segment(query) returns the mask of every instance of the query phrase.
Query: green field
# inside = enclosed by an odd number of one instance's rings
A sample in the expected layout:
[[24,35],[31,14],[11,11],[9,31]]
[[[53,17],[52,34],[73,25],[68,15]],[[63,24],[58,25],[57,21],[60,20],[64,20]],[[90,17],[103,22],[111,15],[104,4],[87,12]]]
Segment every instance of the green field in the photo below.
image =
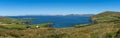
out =
[[[91,17],[91,20],[95,23],[93,24],[89,24],[77,25],[73,27],[65,28],[49,28],[51,24],[52,23],[37,24],[32,24],[30,25],[31,29],[26,29],[25,27],[26,23],[25,25],[22,21],[20,21],[17,19],[10,18],[5,20],[10,20],[8,21],[3,21],[6,19],[2,17],[3,18],[0,18],[1,23],[0,28],[0,38],[120,38],[120,12],[118,12],[106,11]],[[35,27],[36,25],[40,25],[40,28],[36,29]],[[14,20],[16,21],[13,21]]]

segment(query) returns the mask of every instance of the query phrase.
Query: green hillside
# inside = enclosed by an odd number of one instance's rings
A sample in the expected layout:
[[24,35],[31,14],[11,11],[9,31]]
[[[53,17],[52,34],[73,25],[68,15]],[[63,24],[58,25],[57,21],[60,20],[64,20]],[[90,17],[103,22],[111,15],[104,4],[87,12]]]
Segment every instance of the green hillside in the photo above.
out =
[[18,19],[11,18],[5,17],[0,17],[0,24],[22,24],[22,20]]
[[120,22],[120,12],[117,12],[107,11],[102,13],[101,13],[92,17],[92,20],[95,22],[100,22],[98,23],[103,22]]
[[52,25],[52,23],[48,23],[38,24],[28,24],[25,22],[30,22],[32,20],[28,19],[24,20],[12,18],[4,17],[0,17],[0,29],[14,29],[23,30],[27,28],[25,27],[29,25],[31,29],[35,29],[36,27],[36,25],[38,25],[42,28],[45,28],[43,27],[48,28]]
[[1,29],[0,30],[0,38],[120,38],[120,12],[117,12],[107,11],[96,15],[92,17],[92,22],[93,20],[94,24],[90,24],[78,25],[74,27],[64,28],[49,28],[43,27],[45,28],[31,29],[26,29],[22,30],[14,29],[3,29],[5,28]]

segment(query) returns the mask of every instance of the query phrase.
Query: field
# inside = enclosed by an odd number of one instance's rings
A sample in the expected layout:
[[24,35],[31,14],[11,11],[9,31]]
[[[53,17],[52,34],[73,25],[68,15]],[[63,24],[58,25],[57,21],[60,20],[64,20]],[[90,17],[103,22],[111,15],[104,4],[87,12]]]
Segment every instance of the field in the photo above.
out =
[[10,23],[5,23],[7,22],[2,19],[4,18],[1,18],[0,33],[0,38],[120,38],[120,12],[117,12],[108,11],[101,13],[91,17],[93,22],[95,23],[93,24],[89,24],[77,25],[73,27],[65,28],[49,28],[49,23],[41,24],[37,24],[42,26],[40,26],[41,28],[36,29],[35,26],[35,24],[29,26],[31,26],[31,29],[27,29],[23,26],[27,25],[23,23],[22,22],[18,20],[17,19],[15,23],[13,23],[15,19],[12,19],[11,22],[9,19],[5,19],[10,21],[8,21]]

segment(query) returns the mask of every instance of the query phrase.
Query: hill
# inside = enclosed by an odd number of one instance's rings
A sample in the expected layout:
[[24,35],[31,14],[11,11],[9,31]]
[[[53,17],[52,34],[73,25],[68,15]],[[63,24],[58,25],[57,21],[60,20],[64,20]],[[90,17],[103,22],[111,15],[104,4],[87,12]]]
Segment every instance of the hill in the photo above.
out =
[[95,22],[120,22],[120,12],[107,11],[105,12],[103,12],[97,15],[93,16],[92,20]]
[[119,19],[120,13],[118,12],[107,11],[96,15],[92,17],[92,22],[93,20],[94,24],[90,24],[78,25],[74,26],[76,27],[62,28],[46,28],[32,29],[27,29],[21,30],[13,29],[9,30],[11,29],[0,29],[0,38],[120,38],[120,21],[119,23],[120,17]]
[[11,18],[5,17],[0,17],[0,24],[14,24],[12,23],[17,24],[22,24],[22,20],[18,19]]
[[31,27],[29,28],[35,29],[36,27],[36,25],[41,25],[39,27],[43,28],[46,27],[47,28],[51,26],[52,24],[53,23],[49,23],[37,24],[28,24],[29,21],[30,23],[31,19],[32,18],[28,19],[24,19],[26,20],[13,18],[5,17],[0,17],[0,29],[16,29],[20,30],[27,29],[25,28],[29,25]]

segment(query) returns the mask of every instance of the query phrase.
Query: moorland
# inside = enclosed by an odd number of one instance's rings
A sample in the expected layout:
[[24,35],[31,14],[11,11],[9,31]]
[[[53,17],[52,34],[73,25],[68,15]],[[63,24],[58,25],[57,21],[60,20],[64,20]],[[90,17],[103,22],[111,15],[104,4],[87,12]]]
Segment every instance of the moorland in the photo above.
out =
[[37,24],[30,24],[30,29],[24,27],[29,24],[25,23],[30,21],[31,20],[27,21],[29,20],[23,20],[12,18],[4,17],[0,17],[0,38],[120,38],[120,12],[106,11],[104,12],[103,12],[99,14],[92,16],[91,19],[94,23],[90,24],[85,24],[75,25],[74,27],[64,28],[49,28],[51,25],[51,23],[39,24],[37,25],[41,25],[39,26],[41,27],[36,29],[35,26]]

